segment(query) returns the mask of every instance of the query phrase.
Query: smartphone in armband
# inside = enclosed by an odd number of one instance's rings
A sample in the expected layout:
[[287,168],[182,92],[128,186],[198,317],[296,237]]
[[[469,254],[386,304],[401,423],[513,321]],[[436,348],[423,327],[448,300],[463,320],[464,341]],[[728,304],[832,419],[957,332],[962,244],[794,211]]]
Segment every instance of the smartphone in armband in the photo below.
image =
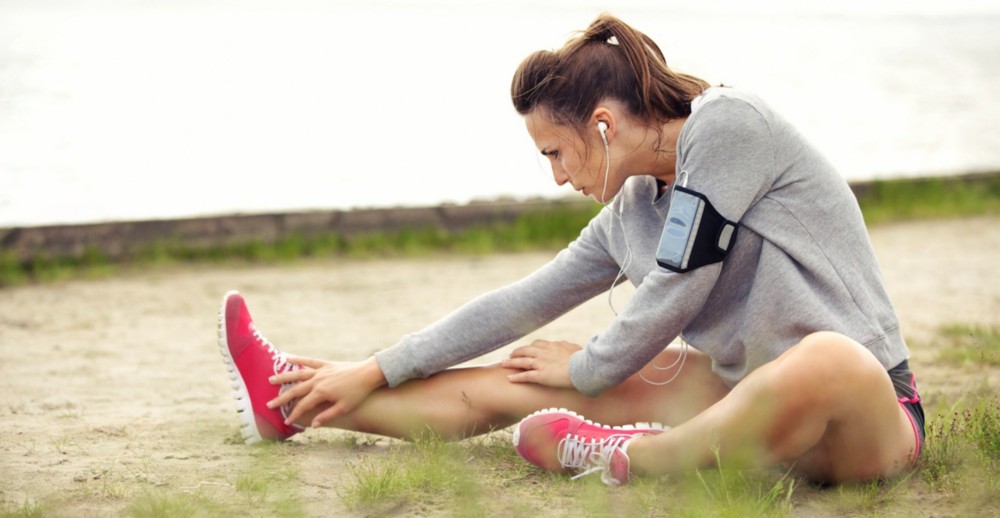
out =
[[724,260],[736,239],[738,224],[726,219],[714,208],[705,195],[678,185],[674,185],[670,205],[657,250],[656,259],[659,265],[672,271],[682,273]]

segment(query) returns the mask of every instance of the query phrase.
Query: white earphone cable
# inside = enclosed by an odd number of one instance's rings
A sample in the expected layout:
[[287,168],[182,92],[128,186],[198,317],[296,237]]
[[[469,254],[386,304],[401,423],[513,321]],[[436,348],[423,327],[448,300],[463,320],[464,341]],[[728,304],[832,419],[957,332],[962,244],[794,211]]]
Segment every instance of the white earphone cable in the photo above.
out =
[[[633,255],[632,251],[624,225],[622,215],[624,207],[624,198],[619,200],[619,211],[617,213],[611,208],[606,200],[606,194],[610,169],[610,150],[608,141],[604,131],[599,124],[598,127],[601,135],[605,150],[605,175],[601,197],[601,203],[604,209],[608,209],[617,219],[619,224],[626,247],[626,255],[622,263],[621,267],[612,284],[609,290],[608,301],[609,306],[614,315],[618,315],[613,302],[613,297],[614,289],[625,274],[626,270],[630,267]],[[618,194],[614,197],[618,199]]]
[[653,367],[655,370],[662,371],[668,370],[677,366],[676,372],[667,380],[658,382],[650,380],[643,375],[641,371],[639,373],[639,377],[645,382],[651,385],[658,386],[666,385],[675,380],[680,373],[685,363],[688,352],[689,346],[686,341],[681,338],[681,349],[677,359],[670,365],[663,367],[656,366],[651,361],[649,365]]
[[[605,200],[610,169],[610,148],[605,132],[606,125],[603,129],[599,124],[599,129],[605,149],[605,175],[601,198],[601,203],[604,209],[608,209],[617,219],[626,247],[626,256],[616,277],[609,290],[608,303],[614,315],[618,316],[613,301],[613,293],[615,288],[632,262],[633,254],[624,225],[622,214],[624,210],[624,198],[618,200],[620,210],[616,213]],[[647,379],[640,370],[639,376],[643,381],[651,385],[658,386],[666,385],[674,381],[680,373],[686,361],[689,346],[686,341],[681,338],[681,350],[676,360],[668,366],[660,367],[650,362],[650,366],[659,371],[664,371],[677,367],[676,372],[667,380],[658,382]],[[686,184],[686,172],[684,179]]]

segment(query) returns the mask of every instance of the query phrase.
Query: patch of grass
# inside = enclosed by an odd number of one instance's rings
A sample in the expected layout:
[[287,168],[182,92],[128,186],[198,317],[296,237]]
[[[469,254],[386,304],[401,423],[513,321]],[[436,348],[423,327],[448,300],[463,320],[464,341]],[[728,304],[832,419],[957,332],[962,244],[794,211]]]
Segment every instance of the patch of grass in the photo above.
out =
[[699,470],[695,473],[705,493],[705,502],[718,511],[717,516],[741,517],[746,516],[784,516],[790,513],[792,495],[797,481],[786,474],[775,480],[773,472],[766,471],[734,470],[719,468],[713,470]]
[[118,466],[110,466],[97,471],[92,471],[91,480],[96,481],[92,486],[88,486],[91,490],[91,494],[102,500],[109,501],[120,501],[125,499],[129,496],[131,485],[129,481]]
[[240,448],[247,462],[238,468],[229,468],[220,472],[201,472],[194,466],[190,475],[173,483],[164,483],[147,474],[135,475],[129,497],[123,504],[123,514],[136,517],[211,516],[250,516],[299,517],[307,514],[300,497],[301,483],[298,468],[292,453],[297,446],[293,444],[277,443],[265,443]]
[[387,455],[379,457],[368,455],[351,464],[349,470],[352,483],[342,489],[341,495],[348,507],[352,509],[364,508],[385,511],[404,508],[422,509],[445,507],[459,510],[461,515],[482,514],[481,489],[478,482],[479,478],[467,461],[467,446],[459,443],[448,442],[431,434],[424,434],[411,443],[391,446]]
[[30,277],[28,268],[20,263],[15,254],[9,251],[0,250],[0,287],[24,284]]
[[910,471],[900,476],[890,479],[881,479],[849,484],[836,485],[830,488],[820,489],[813,495],[815,502],[821,502],[822,508],[832,510],[837,516],[869,516],[881,514],[884,510],[891,510],[899,511],[898,497],[907,491],[913,490],[914,471]]
[[981,459],[990,465],[992,472],[996,473],[1000,463],[1000,400],[995,399],[981,405],[974,410],[969,418],[969,432],[970,438],[976,446]]
[[941,343],[937,360],[954,365],[970,365],[1000,367],[1000,326],[983,326],[960,324],[953,324],[941,327],[938,333]]
[[63,455],[65,455],[69,453],[71,449],[77,449],[78,445],[73,440],[71,436],[67,435],[63,435],[51,438],[50,443],[53,449]]
[[971,483],[995,493],[1000,487],[1000,399],[993,397],[981,397],[969,405],[955,404],[949,412],[938,415],[928,424],[928,439],[920,459],[921,474],[930,487],[936,490],[969,492],[970,488],[964,487]]
[[235,489],[239,492],[246,493],[252,495],[257,495],[261,497],[266,497],[268,487],[269,477],[259,473],[253,473],[245,472],[237,476],[234,485]]
[[610,488],[603,484],[597,474],[573,481],[567,476],[544,472],[532,467],[527,478],[516,482],[518,487],[534,487],[542,500],[549,500],[552,508],[567,516],[654,516],[779,517],[793,514],[793,498],[800,486],[800,481],[778,470],[746,470],[716,467],[662,478],[644,477],[635,479],[627,486]]
[[947,416],[939,415],[927,423],[927,440],[920,458],[921,474],[932,490],[945,490],[956,489],[961,481],[959,477],[966,455],[966,444],[959,438],[958,421]]
[[21,504],[17,505],[6,504],[0,512],[0,517],[5,518],[31,518],[42,517],[48,515],[48,508],[43,504],[26,499]]
[[381,436],[377,435],[348,431],[341,431],[339,430],[337,434],[331,437],[327,437],[318,439],[314,435],[308,438],[315,443],[324,443],[335,447],[357,449],[371,447],[383,442],[390,440]]
[[728,517],[776,517],[790,515],[792,508],[792,496],[799,482],[786,471],[753,469],[736,469],[723,466],[718,449],[715,453],[716,465],[713,469],[701,469],[673,475],[670,481],[676,494],[669,498],[671,508],[682,515],[703,516],[706,509],[711,509],[711,516]]
[[464,447],[467,460],[492,474],[499,475],[503,480],[514,482],[530,477],[536,471],[534,467],[523,460],[512,446],[512,432],[510,428],[467,439],[462,443]]
[[209,509],[224,510],[222,507],[201,495],[195,495],[179,493],[166,493],[151,491],[146,491],[132,500],[125,508],[124,515],[137,518],[170,518],[180,516],[205,516],[209,515]]
[[294,444],[267,442],[253,445],[250,465],[236,473],[232,483],[238,495],[242,496],[248,511],[262,511],[269,516],[303,516],[305,511],[298,492],[300,479],[298,470],[291,460],[290,450],[296,448]]
[[926,218],[939,218],[1000,213],[1000,174],[995,173],[951,178],[946,177],[910,179],[882,180],[856,185],[855,192],[866,222],[870,224]]

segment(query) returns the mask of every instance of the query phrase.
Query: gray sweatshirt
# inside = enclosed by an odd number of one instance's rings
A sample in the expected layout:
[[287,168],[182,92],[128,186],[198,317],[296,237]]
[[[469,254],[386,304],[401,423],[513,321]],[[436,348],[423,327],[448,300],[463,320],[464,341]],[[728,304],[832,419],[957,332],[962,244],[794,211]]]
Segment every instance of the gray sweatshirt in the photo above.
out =
[[631,177],[609,209],[622,212],[622,224],[610,210],[602,210],[571,244],[546,265],[520,281],[478,297],[441,320],[374,355],[391,387],[416,377],[425,377],[513,342],[611,287],[630,247],[634,258],[623,273],[637,290],[603,334],[595,336],[570,359],[570,378],[582,394],[596,395],[633,375],[678,336],[713,359],[713,369],[731,386],[814,331],[837,331],[865,345],[888,370],[909,356],[857,204],[847,184],[828,161],[789,124],[755,96],[727,87],[706,90],[680,132],[677,148],[677,172],[686,171],[688,188],[704,194],[725,219],[740,222],[737,237],[726,260],[684,273],[672,272],[656,264],[655,255],[670,203],[653,177]]

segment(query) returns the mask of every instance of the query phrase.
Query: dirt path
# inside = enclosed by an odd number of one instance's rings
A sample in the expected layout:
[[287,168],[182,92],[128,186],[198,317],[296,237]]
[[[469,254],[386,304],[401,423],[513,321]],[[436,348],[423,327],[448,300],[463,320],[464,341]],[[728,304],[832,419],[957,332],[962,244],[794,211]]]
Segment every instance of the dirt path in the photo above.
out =
[[[259,326],[272,341],[294,353],[343,360],[361,359],[450,311],[470,297],[516,279],[547,261],[553,254],[531,253],[477,258],[465,257],[379,261],[330,261],[290,267],[190,268],[0,290],[0,418],[5,426],[0,429],[0,508],[20,508],[26,502],[38,502],[55,515],[103,515],[120,512],[141,492],[164,488],[191,494],[214,484],[234,483],[231,474],[253,460],[252,450],[233,442],[236,424],[228,386],[214,339],[217,305],[226,289],[244,291]],[[928,400],[953,397],[984,383],[982,376],[956,376],[955,370],[935,365],[936,349],[931,340],[937,327],[948,323],[1000,324],[1000,217],[884,225],[871,232],[890,293],[912,345],[912,363]],[[293,451],[303,475],[301,492],[310,514],[326,514],[341,507],[336,494],[343,465],[356,455],[329,442]],[[605,297],[600,297],[532,336],[583,341],[613,319]],[[299,436],[307,443],[334,431],[323,430]],[[616,304],[623,304],[630,290],[616,290]],[[985,380],[995,389],[998,380]]]

